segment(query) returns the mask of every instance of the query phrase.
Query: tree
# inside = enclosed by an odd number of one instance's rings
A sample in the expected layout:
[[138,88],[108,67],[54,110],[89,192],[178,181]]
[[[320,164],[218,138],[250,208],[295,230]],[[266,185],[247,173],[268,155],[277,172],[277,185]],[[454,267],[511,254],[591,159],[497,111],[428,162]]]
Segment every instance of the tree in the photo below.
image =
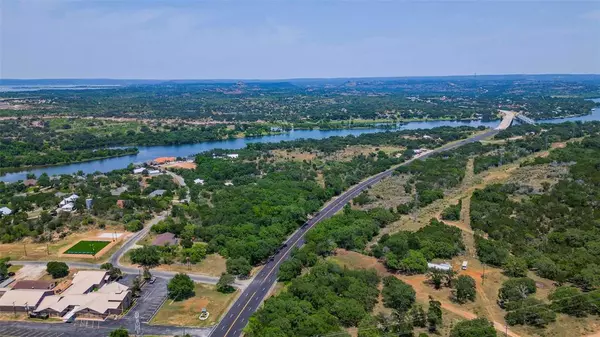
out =
[[440,289],[445,278],[445,273],[442,271],[438,269],[432,269],[427,275],[429,281],[433,284],[435,289]]
[[113,267],[108,270],[108,271],[110,279],[111,280],[113,281],[118,280],[122,277],[122,272],[119,268]]
[[399,269],[409,274],[423,273],[427,271],[427,261],[421,252],[413,250],[409,250],[407,256],[400,261],[399,265]]
[[8,277],[8,264],[9,258],[5,258],[7,259],[0,259],[0,280],[2,280]]
[[537,288],[534,280],[527,278],[513,278],[504,282],[499,290],[498,297],[502,305],[507,302],[521,300],[536,292]]
[[577,317],[585,317],[590,309],[590,303],[589,296],[582,294],[578,288],[566,286],[563,286],[555,289],[547,298],[552,302],[550,306],[554,311]]
[[384,306],[394,309],[401,312],[407,312],[412,306],[415,301],[416,294],[412,286],[407,284],[393,276],[388,276],[383,279],[384,286],[382,291]]
[[194,296],[194,291],[195,287],[194,283],[188,275],[181,273],[177,273],[169,282],[167,286],[169,298],[176,300],[183,300]]
[[596,264],[590,264],[580,271],[579,275],[575,275],[571,281],[580,288],[584,291],[591,291],[596,288],[600,286],[600,266]]
[[376,318],[370,315],[366,315],[358,324],[358,337],[381,337],[382,333],[378,327],[378,322]]
[[161,256],[160,252],[156,246],[144,246],[141,248],[135,249],[131,251],[130,256],[132,262],[141,266],[146,269],[153,268],[160,265],[160,260]]
[[297,258],[293,258],[283,262],[280,267],[278,275],[278,280],[283,282],[292,280],[294,278],[300,275],[302,271],[302,263]]
[[456,324],[451,330],[450,337],[496,337],[497,335],[496,331],[493,325],[490,321],[485,318],[477,318],[472,320],[462,321]]
[[133,296],[138,296],[141,291],[140,279],[136,276],[133,281],[132,288],[132,292]]
[[460,275],[454,284],[454,289],[453,293],[454,295],[454,299],[459,303],[464,303],[468,301],[474,301],[476,296],[476,285],[475,281],[471,276],[465,275]]
[[252,267],[246,258],[242,257],[238,257],[240,258],[228,259],[226,262],[226,269],[228,274],[239,276],[249,276],[252,269]]
[[414,325],[415,326],[423,328],[426,327],[427,323],[427,316],[422,306],[420,305],[415,305],[411,310],[411,315],[412,321]]
[[427,314],[427,320],[429,325],[428,329],[431,333],[437,331],[437,327],[442,323],[442,315],[441,302],[435,300],[429,295],[429,306]]
[[143,279],[145,280],[149,280],[153,277],[152,276],[149,270],[148,269],[144,269],[143,274]]
[[224,293],[230,293],[234,291],[235,291],[235,289],[232,285],[235,281],[235,276],[231,275],[232,274],[223,273],[219,279],[219,280],[217,284],[217,291]]
[[525,277],[527,273],[527,264],[525,260],[521,258],[513,256],[509,256],[506,260],[503,267],[504,271],[507,276],[514,277]]
[[113,267],[112,263],[110,263],[106,262],[108,263],[104,263],[100,265],[100,268],[104,270],[108,270],[107,271],[111,269],[112,267],[113,269]]
[[129,337],[129,335],[128,330],[127,330],[123,328],[119,328],[119,329],[114,330],[110,333],[109,337]]
[[69,268],[66,263],[62,262],[52,261],[47,263],[47,270],[46,270],[54,279],[59,278],[66,277],[69,273]]
[[353,299],[344,298],[340,298],[332,305],[331,311],[340,321],[343,326],[348,327],[357,326],[360,321],[366,314],[364,307],[357,301]]
[[529,325],[541,328],[545,327],[548,324],[556,320],[556,313],[549,308],[549,306],[540,300],[532,297],[529,297],[522,300],[515,301],[508,303],[506,307],[507,311],[505,318],[508,325]]

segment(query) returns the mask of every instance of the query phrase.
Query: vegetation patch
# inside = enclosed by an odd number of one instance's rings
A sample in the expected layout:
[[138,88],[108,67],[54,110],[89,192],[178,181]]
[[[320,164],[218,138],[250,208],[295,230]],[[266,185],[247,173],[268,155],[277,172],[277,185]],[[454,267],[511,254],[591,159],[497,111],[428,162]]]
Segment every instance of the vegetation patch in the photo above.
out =
[[[237,292],[226,294],[217,291],[214,286],[199,284],[195,284],[194,292],[194,296],[181,301],[175,301],[167,300],[159,310],[151,322],[152,324],[161,325],[167,325],[199,327],[211,326],[218,322],[220,317],[229,306],[232,301],[236,298]],[[204,307],[210,314],[207,320],[201,321],[198,317]]]

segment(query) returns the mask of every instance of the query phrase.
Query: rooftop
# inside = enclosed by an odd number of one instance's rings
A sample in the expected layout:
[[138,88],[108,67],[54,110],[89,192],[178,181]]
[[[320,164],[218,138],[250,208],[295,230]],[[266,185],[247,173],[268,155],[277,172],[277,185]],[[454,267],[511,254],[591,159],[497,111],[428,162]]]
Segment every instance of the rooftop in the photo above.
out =
[[84,294],[89,291],[92,287],[100,285],[108,276],[106,271],[80,271],[75,274],[75,276],[72,281],[71,286],[64,291],[63,294],[66,295]]
[[0,299],[0,306],[13,306],[23,307],[27,305],[33,308],[44,296],[49,290],[24,290],[12,290],[5,293]]
[[14,290],[30,289],[41,290],[50,290],[54,288],[55,284],[55,283],[50,281],[34,280],[22,280],[24,281],[20,281],[16,282],[12,288]]

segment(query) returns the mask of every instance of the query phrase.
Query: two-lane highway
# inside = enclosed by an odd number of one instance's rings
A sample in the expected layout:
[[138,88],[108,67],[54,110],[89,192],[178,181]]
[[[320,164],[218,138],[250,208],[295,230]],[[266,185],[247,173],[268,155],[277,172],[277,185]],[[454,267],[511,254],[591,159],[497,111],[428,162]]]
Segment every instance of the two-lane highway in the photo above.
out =
[[419,160],[440,152],[452,150],[464,145],[494,136],[500,130],[489,130],[463,140],[443,146],[417,158],[412,159],[369,178],[351,188],[323,207],[321,211],[304,226],[297,230],[286,242],[287,246],[274,256],[273,260],[266,263],[247,288],[223,317],[221,321],[212,331],[210,337],[233,337],[240,336],[250,317],[258,308],[276,281],[278,271],[282,262],[289,258],[291,251],[294,247],[300,247],[304,242],[304,234],[316,224],[332,216],[344,207],[344,205],[357,196],[372,185],[391,175],[398,166],[406,165],[415,160]]

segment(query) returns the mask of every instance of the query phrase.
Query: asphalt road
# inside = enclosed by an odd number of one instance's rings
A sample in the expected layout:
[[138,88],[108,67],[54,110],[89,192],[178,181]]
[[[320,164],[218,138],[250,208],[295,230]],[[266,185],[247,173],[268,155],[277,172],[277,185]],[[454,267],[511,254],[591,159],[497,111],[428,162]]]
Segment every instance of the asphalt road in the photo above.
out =
[[[292,248],[303,246],[305,233],[318,223],[332,216],[343,208],[345,204],[357,196],[372,185],[392,175],[396,166],[371,177],[354,186],[323,207],[317,215],[307,222],[307,225],[296,231],[286,242],[287,246],[274,256],[274,260],[266,263],[250,284],[224,316],[220,322],[213,330],[210,337],[233,337],[240,336],[250,317],[258,308],[276,281],[279,268],[282,262],[289,258]],[[406,165],[415,160],[419,160],[430,156],[434,154],[455,149],[461,146],[494,136],[500,130],[490,130],[463,140],[440,147],[421,156],[407,161],[398,166]]]

